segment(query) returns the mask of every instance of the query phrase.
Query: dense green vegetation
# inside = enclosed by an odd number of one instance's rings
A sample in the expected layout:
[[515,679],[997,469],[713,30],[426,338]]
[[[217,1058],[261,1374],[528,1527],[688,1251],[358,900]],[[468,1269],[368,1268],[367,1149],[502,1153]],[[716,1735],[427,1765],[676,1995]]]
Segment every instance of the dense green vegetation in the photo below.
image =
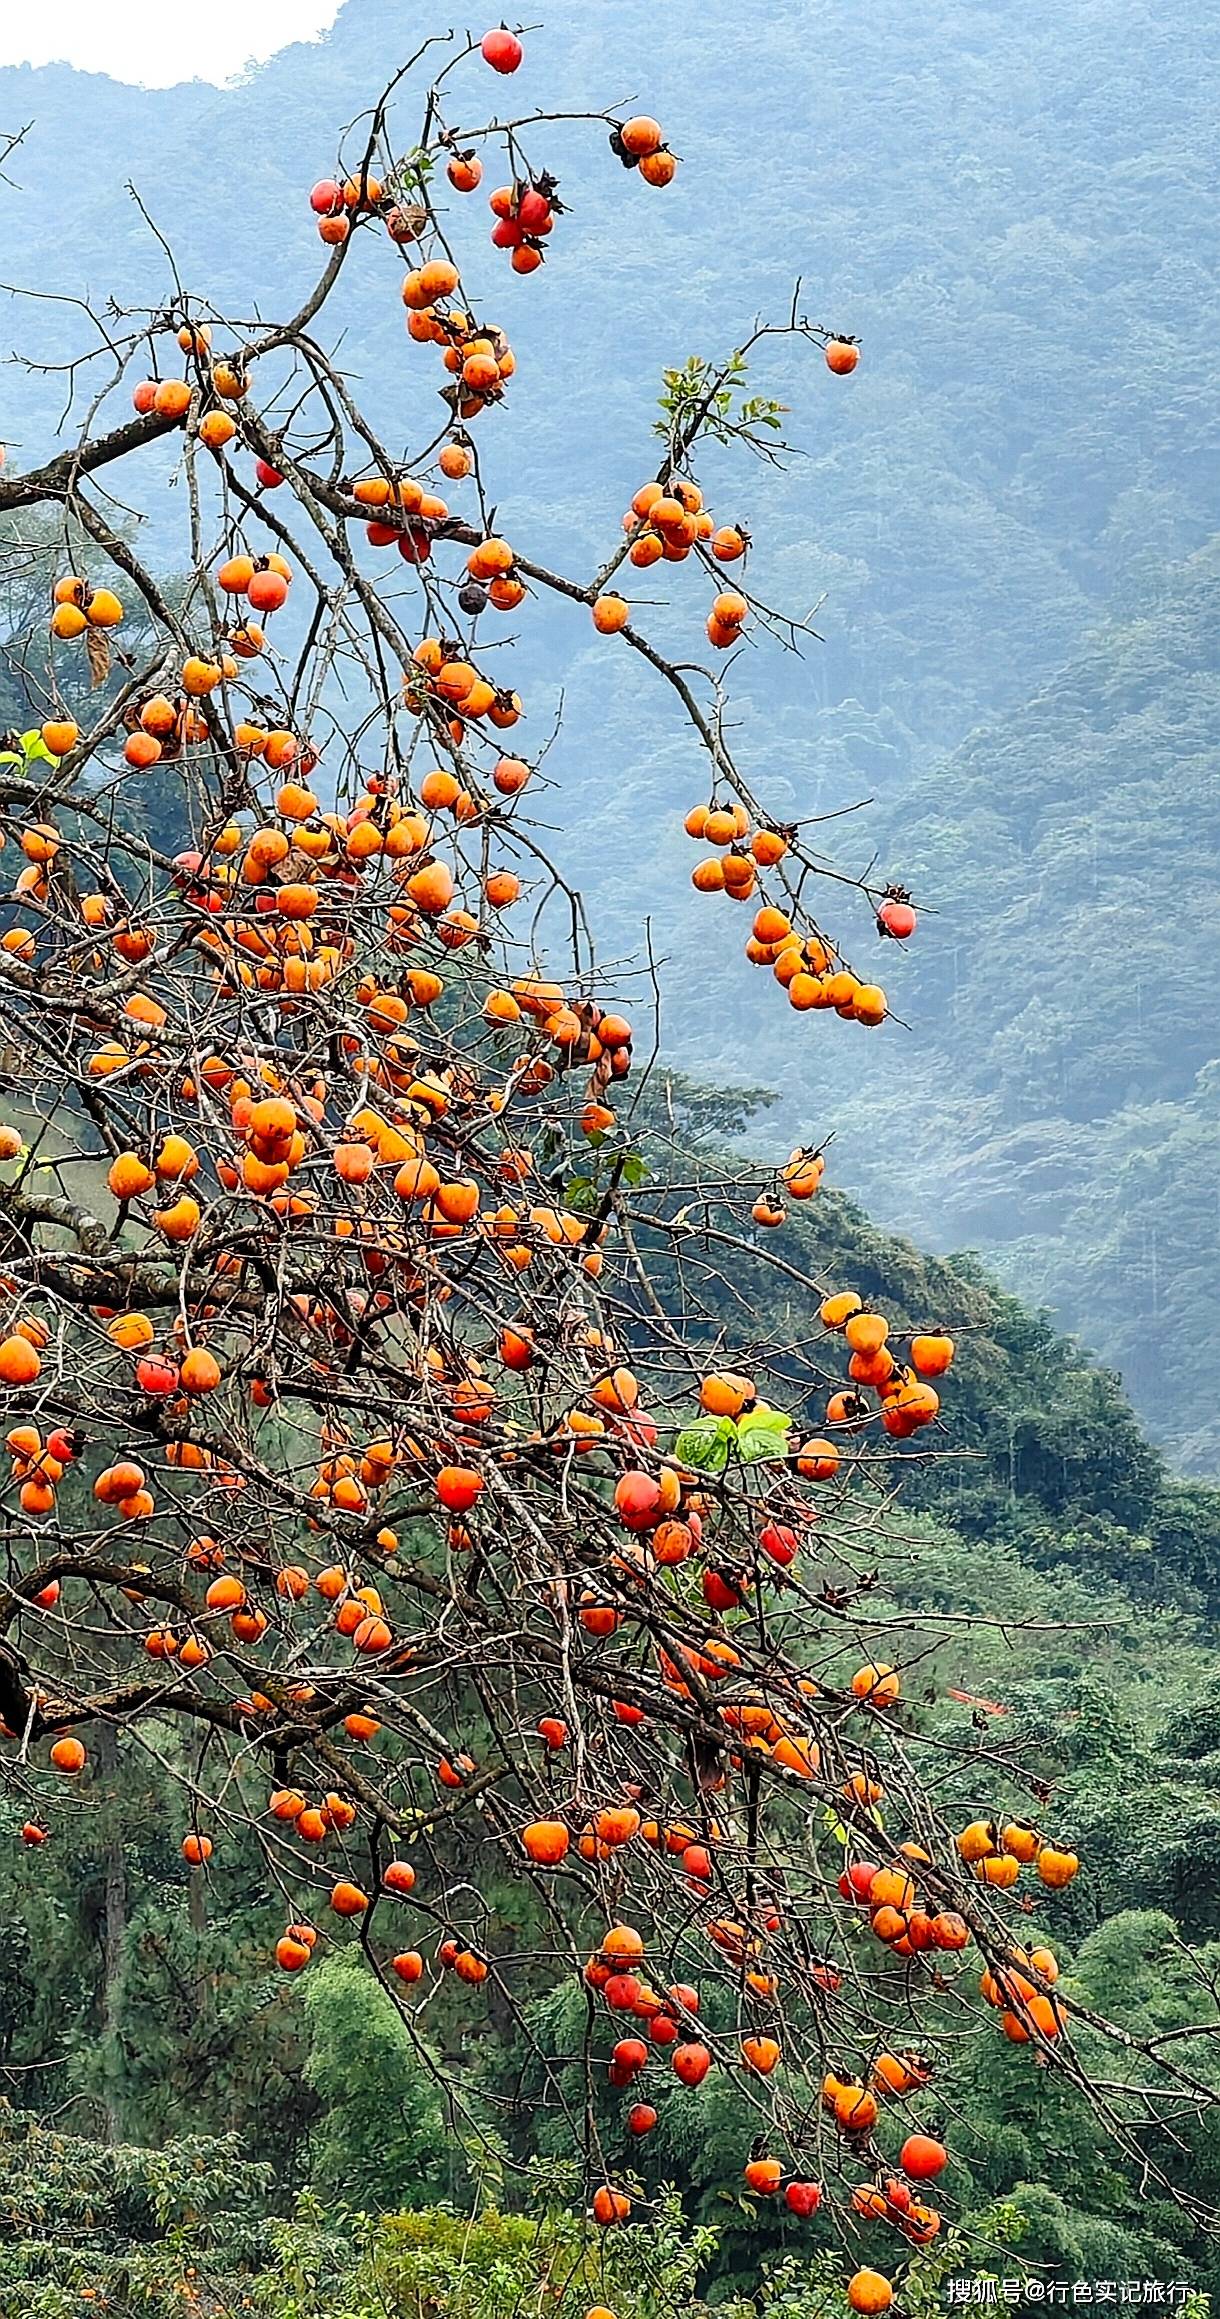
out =
[[[687,164],[662,199],[638,204],[612,165],[583,179],[546,271],[524,283],[487,264],[524,368],[549,390],[496,420],[517,483],[503,519],[538,552],[599,554],[641,472],[658,372],[693,348],[715,352],[761,308],[784,309],[799,272],[810,312],[861,332],[866,359],[848,389],[788,392],[802,455],[790,477],[726,461],[707,479],[718,511],[750,519],[760,593],[797,608],[826,597],[805,658],[748,652],[737,678],[750,753],[767,796],[806,814],[876,797],[875,809],[828,832],[848,859],[910,871],[940,913],[921,927],[919,987],[894,990],[913,1031],[872,1042],[802,1025],[810,1068],[791,1092],[790,1018],[767,983],[742,976],[735,914],[687,893],[689,853],[673,807],[698,770],[649,723],[578,619],[523,623],[522,664],[541,734],[560,683],[583,704],[551,758],[566,866],[584,882],[607,953],[637,948],[646,913],[660,954],[703,953],[698,987],[662,970],[670,1052],[717,1079],[770,1078],[805,1128],[839,1127],[835,1174],[879,1215],[942,1246],[972,1244],[1122,1370],[1138,1407],[1191,1468],[1215,1471],[1217,1427],[1202,1369],[1182,1377],[1168,1354],[1202,1327],[1215,1230],[1204,751],[1215,742],[1215,703],[1203,671],[1214,588],[1217,466],[1206,382],[1216,323],[1215,208],[1209,192],[1217,58],[1205,15],[1187,0],[940,6],[674,6],[660,42],[644,0],[594,13],[557,0],[520,92],[543,110],[610,87],[673,120]],[[269,307],[310,278],[317,253],[303,191],[396,58],[379,0],[349,0],[327,41],[286,51],[239,88],[143,92],[58,69],[0,74],[3,119],[34,123],[5,198],[6,280],[147,304],[167,289],[164,260],[125,187],[132,178],[192,285]],[[343,357],[374,417],[417,438],[433,385],[404,342],[385,252],[386,299],[345,292]],[[64,379],[7,367],[0,433],[25,457],[58,420]],[[4,300],[6,340],[52,363],[80,350],[86,327],[78,310]],[[89,190],[62,231],[66,126],[90,157]],[[557,122],[536,133],[536,157],[574,180],[575,131]],[[695,609],[657,630],[702,640]],[[708,217],[723,219],[723,259],[707,262]]]

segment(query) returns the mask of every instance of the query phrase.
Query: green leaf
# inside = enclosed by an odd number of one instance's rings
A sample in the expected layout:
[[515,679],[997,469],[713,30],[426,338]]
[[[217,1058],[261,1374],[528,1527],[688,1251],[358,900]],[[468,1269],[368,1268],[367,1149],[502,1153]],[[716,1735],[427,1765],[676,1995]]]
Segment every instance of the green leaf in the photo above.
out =
[[675,1455],[680,1462],[702,1473],[722,1473],[727,1465],[730,1447],[737,1440],[737,1427],[733,1419],[708,1417],[696,1421],[679,1433],[675,1446]]
[[787,1438],[792,1419],[763,1405],[744,1415],[737,1423],[739,1453],[743,1462],[748,1464],[766,1459],[779,1459],[786,1456],[788,1448]]
[[639,1153],[631,1153],[626,1157],[621,1170],[621,1180],[629,1186],[633,1188],[647,1180],[650,1172],[646,1161]]
[[56,767],[60,761],[48,747],[38,729],[33,729],[20,735],[20,745],[26,762],[44,761]]
[[565,1187],[564,1198],[566,1207],[577,1213],[590,1213],[596,1204],[596,1185],[588,1176],[576,1175],[569,1179]]

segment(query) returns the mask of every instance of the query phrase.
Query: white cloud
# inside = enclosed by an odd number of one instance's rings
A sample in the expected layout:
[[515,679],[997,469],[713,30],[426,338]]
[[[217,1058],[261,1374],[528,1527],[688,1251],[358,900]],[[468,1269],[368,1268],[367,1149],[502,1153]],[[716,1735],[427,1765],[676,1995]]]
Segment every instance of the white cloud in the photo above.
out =
[[194,10],[167,0],[104,0],[58,0],[54,8],[0,10],[0,65],[64,63],[131,83],[159,87],[197,78],[221,85],[294,40],[314,40],[335,21],[341,0],[261,0],[255,9],[239,6]]

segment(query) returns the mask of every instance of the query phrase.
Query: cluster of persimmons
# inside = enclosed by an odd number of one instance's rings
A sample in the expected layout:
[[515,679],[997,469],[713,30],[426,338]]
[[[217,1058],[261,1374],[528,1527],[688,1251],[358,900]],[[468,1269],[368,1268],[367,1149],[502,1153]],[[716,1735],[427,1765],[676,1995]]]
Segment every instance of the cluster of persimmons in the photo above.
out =
[[[918,1776],[920,1715],[903,1694],[901,1634],[867,1609],[895,1455],[934,1428],[955,1345],[936,1320],[913,1334],[851,1292],[801,1285],[806,1372],[784,1383],[696,1299],[711,1274],[647,1144],[649,1087],[631,1017],[593,975],[576,908],[525,811],[544,747],[503,748],[529,709],[481,638],[483,617],[575,602],[630,670],[643,616],[610,586],[615,574],[691,560],[713,581],[708,641],[730,648],[753,618],[744,527],[714,524],[692,472],[703,419],[682,420],[597,573],[572,581],[525,557],[494,524],[469,426],[500,402],[515,362],[451,256],[449,210],[481,183],[483,148],[512,141],[491,240],[528,274],[557,218],[554,181],[520,157],[535,121],[474,133],[444,118],[453,67],[516,72],[524,45],[503,27],[447,64],[428,93],[426,138],[400,166],[378,107],[365,149],[312,188],[327,268],[298,319],[259,334],[195,304],[132,330],[135,411],[66,459],[0,479],[0,504],[63,516],[42,712],[4,768],[0,816],[9,862],[0,973],[12,1121],[0,1137],[0,1384],[9,1457],[0,1630],[3,1785],[27,1844],[46,1844],[94,1776],[93,1733],[179,1729],[185,1864],[204,1877],[253,1829],[286,1918],[274,1958],[292,1976],[354,1926],[409,2021],[439,1975],[523,2004],[555,1966],[499,1954],[477,1885],[453,1865],[492,1851],[534,1886],[547,1956],[566,1953],[593,2012],[591,2067],[624,2101],[593,2147],[590,2214],[608,2227],[640,2217],[637,2158],[665,2103],[728,2071],[741,2084],[743,2188],[803,2221],[822,2208],[901,2258],[942,2229],[923,2193],[947,2163],[931,2106],[938,2019],[978,1995],[1048,2064],[1071,2042],[1051,1949],[1013,1945],[1001,1895],[1027,1861],[1046,1892],[1067,1882],[1076,1859],[979,1774],[956,1820]],[[811,870],[798,830],[768,819],[714,737],[694,885],[754,904],[748,951],[804,1007],[878,1025],[888,1005],[809,916]],[[362,251],[399,263],[409,338],[441,352],[444,420],[417,457],[389,454],[320,349],[317,314]],[[183,461],[207,547],[169,602],[90,480],[117,463],[130,499],[156,442]],[[823,1179],[823,1152],[800,1146],[762,1191],[736,1182],[705,1202],[728,1286]],[[674,175],[657,123],[610,123],[616,157],[652,186]],[[172,783],[182,843],[164,854],[145,834],[146,783]],[[916,916],[897,887],[855,898],[900,943]],[[892,2269],[855,2268],[849,2299],[865,2313],[890,2303]],[[802,324],[838,376],[856,368],[855,342]],[[131,646],[86,667],[72,639],[123,630]],[[901,2042],[914,2019],[927,2022],[928,2056]]]

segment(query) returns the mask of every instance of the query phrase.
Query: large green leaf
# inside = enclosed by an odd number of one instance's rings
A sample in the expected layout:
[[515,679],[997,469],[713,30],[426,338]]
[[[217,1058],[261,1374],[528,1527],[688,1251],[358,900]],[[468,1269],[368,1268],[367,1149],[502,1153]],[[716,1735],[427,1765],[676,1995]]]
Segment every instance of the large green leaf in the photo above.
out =
[[36,727],[20,735],[20,745],[26,763],[47,762],[54,768],[61,761],[49,748]]
[[696,1421],[679,1433],[675,1446],[675,1454],[680,1462],[702,1473],[722,1473],[727,1465],[730,1448],[737,1439],[737,1427],[730,1417],[708,1417]]
[[789,1417],[762,1404],[737,1420],[738,1452],[744,1464],[785,1457],[788,1449],[788,1435],[792,1421]]

